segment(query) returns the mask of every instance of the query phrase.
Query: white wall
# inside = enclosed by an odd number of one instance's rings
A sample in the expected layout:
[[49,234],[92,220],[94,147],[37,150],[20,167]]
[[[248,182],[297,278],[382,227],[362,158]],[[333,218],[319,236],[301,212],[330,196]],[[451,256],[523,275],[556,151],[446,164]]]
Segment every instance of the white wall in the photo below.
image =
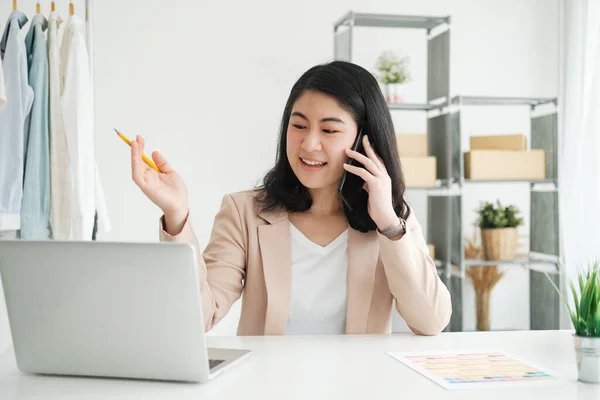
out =
[[[147,142],[147,153],[159,148],[184,178],[188,185],[197,236],[205,244],[223,194],[252,187],[274,162],[277,131],[286,98],[295,80],[310,66],[333,59],[333,23],[349,10],[365,12],[452,16],[451,57],[451,88],[453,93],[481,95],[530,96],[555,96],[557,91],[558,37],[558,0],[458,0],[452,1],[434,0],[408,1],[404,0],[306,1],[300,2],[270,0],[202,2],[188,0],[154,1],[131,0],[127,1],[104,0],[95,2],[94,34],[96,101],[97,154],[113,226],[111,233],[98,235],[100,240],[133,241],[157,241],[159,211],[146,200],[130,179],[128,149],[112,132],[115,127],[130,136],[143,135]],[[400,48],[412,58],[414,101],[424,100],[425,47],[423,33],[414,31],[360,29],[356,35],[356,62],[370,69],[380,51],[394,46]],[[526,273],[513,269],[492,296],[492,329],[528,329],[528,286]],[[496,132],[528,132],[527,114],[517,110],[495,114],[478,109],[465,124],[465,132],[481,134]],[[425,117],[419,114],[393,113],[398,132],[426,132]],[[492,187],[486,197],[491,199],[500,194],[528,209],[527,188],[508,186],[500,188]],[[234,334],[240,309],[236,306],[210,334]],[[410,193],[409,197],[425,227],[424,193]],[[474,306],[465,308],[465,325],[468,330],[475,327]],[[7,342],[6,320],[0,319],[0,351]],[[11,11],[9,1],[0,4],[0,26]],[[474,209],[479,201],[477,194],[464,205],[466,210]],[[31,1],[21,8],[30,15],[34,14],[35,2]],[[59,8],[66,19],[67,1],[58,1]],[[469,284],[465,301],[475,300]],[[394,325],[402,330],[399,317]],[[41,3],[47,11],[49,1]],[[471,221],[465,220],[464,225],[467,229]]]

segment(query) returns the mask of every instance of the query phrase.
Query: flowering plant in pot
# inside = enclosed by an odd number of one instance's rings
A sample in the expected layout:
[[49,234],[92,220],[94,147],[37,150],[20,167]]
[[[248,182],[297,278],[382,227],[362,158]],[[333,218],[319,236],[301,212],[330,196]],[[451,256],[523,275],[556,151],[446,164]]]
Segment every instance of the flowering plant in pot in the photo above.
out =
[[514,260],[517,247],[517,227],[523,224],[523,219],[519,215],[520,211],[515,205],[511,205],[504,207],[498,199],[495,204],[488,201],[481,203],[480,207],[477,211],[479,216],[476,224],[480,227],[482,236],[483,258],[487,260],[506,261],[510,261]]
[[548,277],[552,285],[558,293],[568,311],[575,330],[574,338],[578,370],[578,380],[590,383],[600,383],[600,260],[593,260],[584,271],[578,267],[576,284],[567,279],[572,298],[574,310],[565,299],[553,280]]
[[387,102],[394,103],[399,103],[404,102],[404,99],[402,91],[403,86],[402,85],[411,81],[411,77],[408,69],[409,57],[402,57],[394,51],[387,50],[378,57],[376,65],[377,73],[375,74],[380,83],[383,85],[384,94]]

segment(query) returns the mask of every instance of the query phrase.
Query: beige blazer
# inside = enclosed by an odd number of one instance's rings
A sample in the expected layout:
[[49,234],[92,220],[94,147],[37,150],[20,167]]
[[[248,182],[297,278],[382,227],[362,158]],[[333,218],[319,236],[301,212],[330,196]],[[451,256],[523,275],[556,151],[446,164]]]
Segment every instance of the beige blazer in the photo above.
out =
[[[254,201],[255,190],[225,195],[220,209],[215,218],[209,242],[202,253],[193,231],[190,215],[179,235],[172,236],[164,231],[161,217],[160,240],[167,242],[185,242],[193,245],[198,255],[198,272],[205,326],[207,332],[226,315],[233,303],[242,297],[242,308],[237,335],[283,335],[286,325],[290,301],[292,268],[291,255],[290,223],[286,212],[259,213]],[[435,335],[445,328],[451,316],[451,301],[449,292],[439,278],[422,233],[421,226],[412,213],[407,222],[407,233],[399,240],[391,240],[376,231],[364,234],[349,227],[348,246],[348,258],[346,334],[382,334],[391,332],[392,305],[395,298],[397,311],[415,333],[425,335]]]

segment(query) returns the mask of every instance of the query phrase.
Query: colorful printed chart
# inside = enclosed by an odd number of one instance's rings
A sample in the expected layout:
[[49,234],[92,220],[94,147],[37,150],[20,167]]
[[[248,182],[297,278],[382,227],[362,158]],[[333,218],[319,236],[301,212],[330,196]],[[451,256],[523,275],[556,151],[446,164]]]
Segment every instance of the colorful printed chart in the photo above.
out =
[[448,390],[480,388],[491,388],[556,384],[562,379],[556,374],[548,369],[544,369],[499,350],[481,350],[469,351],[428,352],[408,353],[387,353],[392,357],[428,378],[439,385]]

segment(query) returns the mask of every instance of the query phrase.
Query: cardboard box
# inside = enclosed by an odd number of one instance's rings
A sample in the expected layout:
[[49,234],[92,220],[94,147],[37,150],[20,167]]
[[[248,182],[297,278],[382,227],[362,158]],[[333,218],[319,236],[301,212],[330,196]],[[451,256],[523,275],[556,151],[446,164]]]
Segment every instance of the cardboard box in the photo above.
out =
[[477,150],[464,153],[464,171],[466,179],[481,180],[528,180],[545,179],[546,175],[545,162],[545,154],[544,150],[539,150],[524,151],[490,150]]
[[401,157],[401,165],[407,187],[432,187],[436,186],[436,181],[437,165],[435,157]]
[[502,135],[480,136],[470,136],[470,150],[504,150],[523,151],[527,150],[527,139],[525,135],[519,134],[513,134],[509,135]]
[[396,134],[398,149],[400,157],[428,157],[428,138],[427,134]]
[[428,244],[429,254],[432,259],[435,260],[435,246],[432,244]]

